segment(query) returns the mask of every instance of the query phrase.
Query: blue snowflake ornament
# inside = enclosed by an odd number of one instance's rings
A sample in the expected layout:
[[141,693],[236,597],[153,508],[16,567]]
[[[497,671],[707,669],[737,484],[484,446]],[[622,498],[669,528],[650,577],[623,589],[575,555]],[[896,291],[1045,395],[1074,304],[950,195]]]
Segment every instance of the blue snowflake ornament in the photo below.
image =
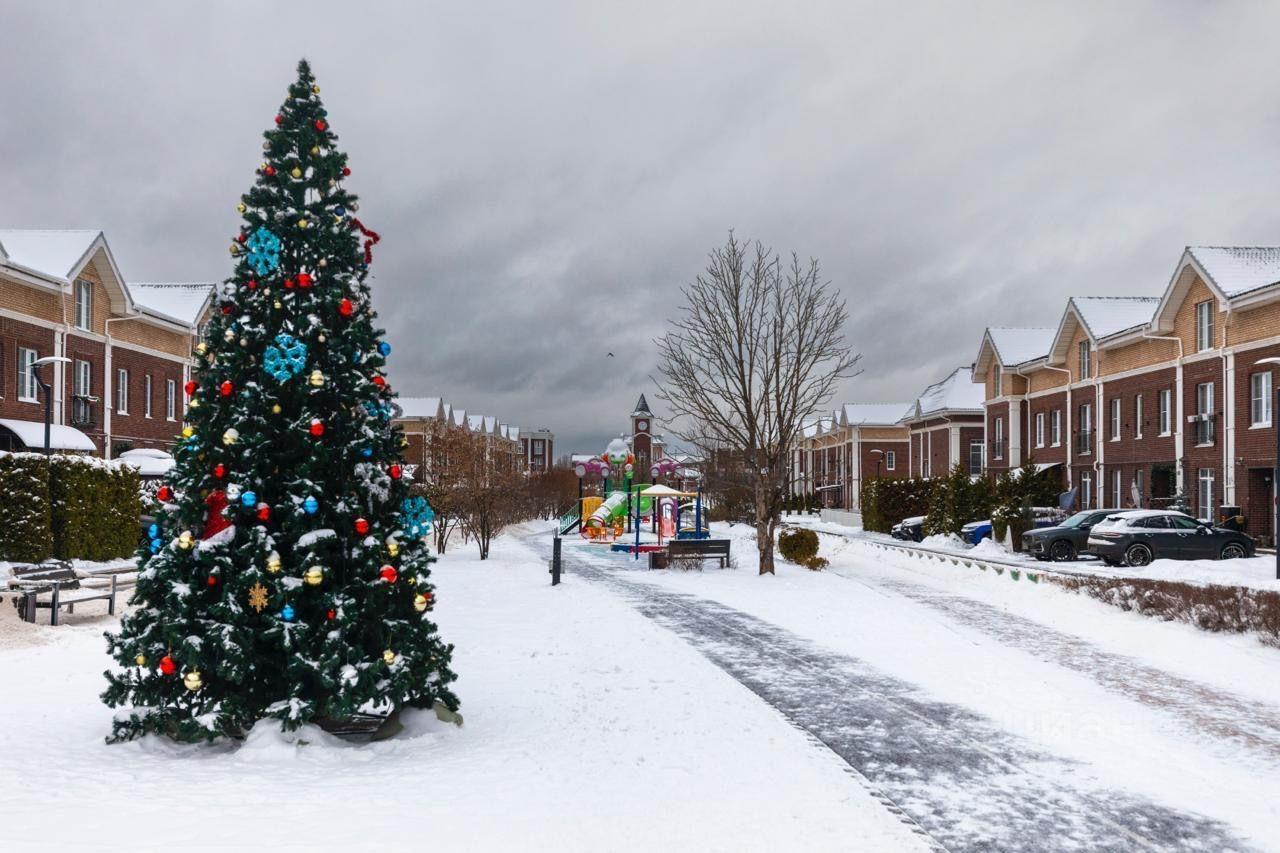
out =
[[268,346],[264,352],[263,359],[265,371],[279,382],[284,382],[301,372],[305,367],[307,355],[307,346],[286,333],[276,336],[274,345]]
[[247,242],[248,252],[248,261],[258,275],[264,275],[276,269],[279,264],[280,240],[275,234],[263,227],[259,227],[249,238]]
[[408,498],[402,501],[400,527],[409,536],[415,538],[422,538],[430,532],[434,516],[434,512],[425,498],[418,496]]

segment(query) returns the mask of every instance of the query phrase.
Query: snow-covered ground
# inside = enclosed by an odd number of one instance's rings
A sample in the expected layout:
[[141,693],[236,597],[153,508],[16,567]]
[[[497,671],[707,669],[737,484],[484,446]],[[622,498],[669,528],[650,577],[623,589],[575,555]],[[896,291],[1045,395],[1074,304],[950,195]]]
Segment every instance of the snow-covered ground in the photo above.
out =
[[104,744],[112,712],[97,701],[107,663],[101,632],[115,622],[88,604],[60,628],[18,624],[5,600],[0,624],[0,714],[0,850],[63,849],[604,850],[918,850],[919,839],[868,793],[843,764],[696,651],[606,590],[573,577],[552,589],[544,559],[516,536],[503,536],[483,564],[466,545],[448,553],[436,567],[440,601],[436,613],[444,636],[454,644],[465,725],[459,729],[421,713],[407,717],[407,731],[390,741],[360,747],[339,742],[314,729],[292,737],[261,725],[242,746],[179,746],[157,738],[121,745]]
[[[864,540],[823,536],[821,553],[832,561],[829,571],[816,573],[780,562],[777,577],[757,576],[751,528],[716,525],[716,534],[732,537],[737,570],[634,572],[625,560],[577,547],[589,564],[625,578],[626,584],[679,594],[677,601],[708,601],[761,621],[873,674],[865,684],[887,675],[913,686],[917,699],[975,715],[995,732],[975,749],[998,750],[996,733],[1011,740],[1010,755],[1027,749],[1043,757],[1029,763],[1046,790],[1084,790],[1084,803],[1106,801],[1103,790],[1144,803],[1128,810],[1136,814],[1163,810],[1197,820],[1246,846],[1280,850],[1280,807],[1274,795],[1280,784],[1280,653],[1249,636],[1209,634],[1183,624],[1158,622],[1041,584],[1020,583],[973,569],[944,570],[915,556],[870,548]],[[937,790],[937,784],[914,789],[901,775],[886,774],[884,785],[896,785],[902,801],[917,802],[924,817],[952,807],[961,814],[989,807],[1001,794],[988,790]],[[938,742],[918,741],[921,757],[941,748],[946,729],[937,729]],[[1062,808],[1041,803],[1026,803],[1026,808]],[[1068,847],[1065,837],[1044,849]],[[1209,841],[1214,850],[1236,843]]]

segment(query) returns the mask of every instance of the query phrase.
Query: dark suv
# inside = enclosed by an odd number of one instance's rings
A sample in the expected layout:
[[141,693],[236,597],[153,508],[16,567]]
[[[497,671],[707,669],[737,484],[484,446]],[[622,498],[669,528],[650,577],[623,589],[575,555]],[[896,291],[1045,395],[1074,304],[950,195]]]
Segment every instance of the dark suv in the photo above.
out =
[[1072,561],[1086,551],[1089,532],[1095,524],[1109,517],[1137,511],[1110,509],[1106,510],[1087,510],[1076,513],[1055,526],[1040,528],[1027,531],[1022,536],[1023,551],[1041,560]]
[[1122,515],[1114,513],[1092,527],[1088,539],[1089,550],[1109,565],[1123,564],[1135,567],[1145,566],[1154,559],[1233,559],[1254,556],[1255,546],[1253,539],[1240,532],[1212,526],[1176,511],[1145,510]]

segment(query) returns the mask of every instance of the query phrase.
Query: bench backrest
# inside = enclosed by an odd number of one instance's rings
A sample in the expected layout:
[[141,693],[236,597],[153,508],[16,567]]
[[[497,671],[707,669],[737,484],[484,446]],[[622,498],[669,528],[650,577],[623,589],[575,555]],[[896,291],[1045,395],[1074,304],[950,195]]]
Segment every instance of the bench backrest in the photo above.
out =
[[730,554],[730,539],[705,539],[703,540],[674,540],[669,543],[670,553],[674,555],[683,553],[692,554]]
[[28,583],[52,583],[57,582],[61,587],[78,586],[78,576],[68,563],[52,563],[43,565],[27,566],[16,566],[11,569],[12,580]]

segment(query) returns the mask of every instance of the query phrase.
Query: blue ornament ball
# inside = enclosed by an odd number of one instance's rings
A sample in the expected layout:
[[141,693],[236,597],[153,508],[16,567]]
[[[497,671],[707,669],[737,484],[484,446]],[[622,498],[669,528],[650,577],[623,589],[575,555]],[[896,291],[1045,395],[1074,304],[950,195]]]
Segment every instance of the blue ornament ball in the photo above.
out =
[[151,553],[157,553],[161,550],[163,543],[159,538],[154,538],[149,542]]
[[340,217],[345,216],[346,212],[345,207],[339,205],[334,208],[334,214]]
[[154,539],[158,538],[160,534],[160,529],[158,525],[153,523],[149,526],[148,530],[148,534],[149,538]]
[[318,511],[319,505],[319,501],[313,496],[309,496],[304,500],[303,505],[304,511],[308,514],[314,514]]
[[373,449],[370,447],[364,447],[361,451],[362,455],[367,458],[371,457],[373,454]]
[[389,355],[392,349],[390,344],[384,341],[378,344],[378,350],[381,355],[385,357]]
[[257,503],[257,497],[255,492],[251,491],[245,491],[242,494],[240,499],[243,507],[247,509],[251,509],[255,507]]
[[289,622],[294,621],[296,615],[294,609],[291,604],[286,604],[282,609],[280,615],[283,620]]

